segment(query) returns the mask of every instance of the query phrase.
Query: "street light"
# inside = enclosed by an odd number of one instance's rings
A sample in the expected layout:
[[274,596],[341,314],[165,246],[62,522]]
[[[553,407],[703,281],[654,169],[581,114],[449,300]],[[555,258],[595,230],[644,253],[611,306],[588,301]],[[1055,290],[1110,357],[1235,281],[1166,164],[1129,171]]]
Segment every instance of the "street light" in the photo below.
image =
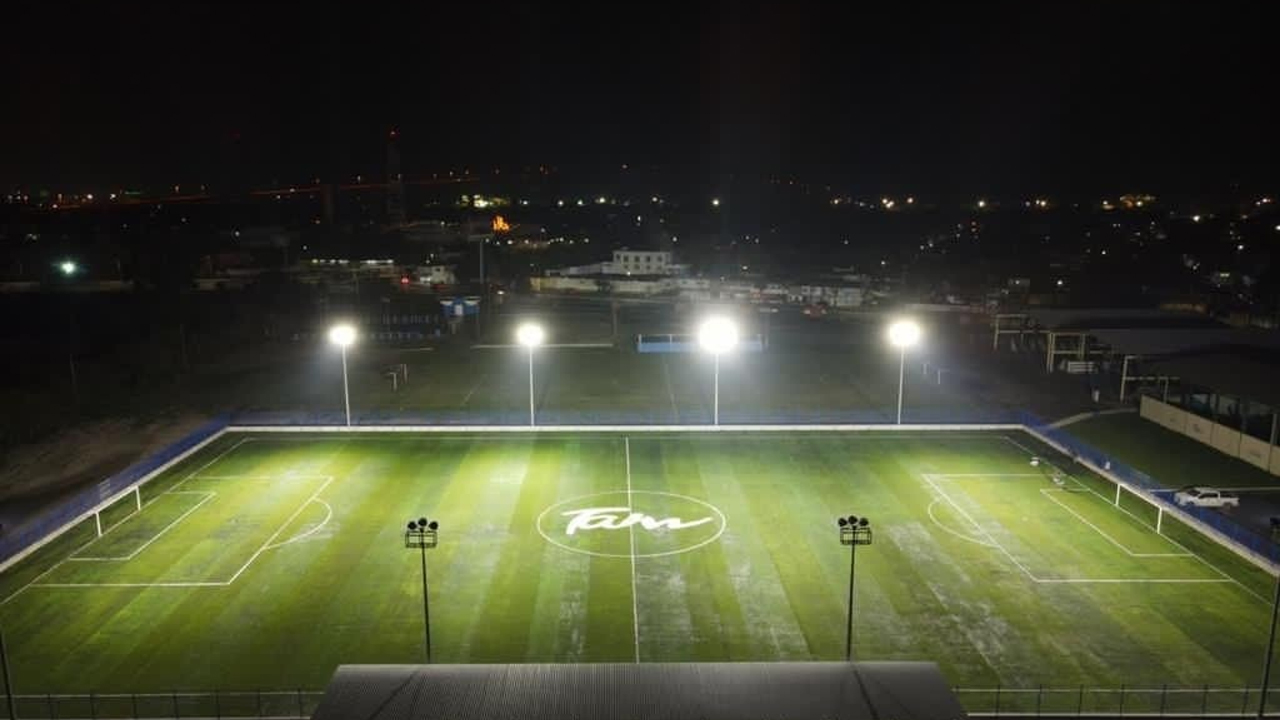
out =
[[702,349],[713,354],[714,358],[713,425],[719,425],[718,402],[718,382],[720,358],[721,354],[733,349],[737,345],[738,339],[738,331],[736,325],[728,318],[716,316],[706,320],[700,327],[698,339]]
[[839,530],[839,539],[841,544],[850,547],[850,556],[851,560],[848,590],[848,608],[846,632],[846,661],[852,661],[852,648],[855,587],[856,547],[860,545],[872,545],[873,535],[868,518],[850,515],[846,517],[838,517],[837,522]]
[[431,643],[429,613],[429,599],[426,569],[426,550],[435,548],[438,543],[439,522],[422,517],[415,520],[408,521],[404,537],[405,547],[409,549],[420,549],[421,560],[424,618],[424,636],[426,663],[431,664]]
[[519,344],[525,346],[528,350],[529,403],[529,426],[535,426],[534,382],[533,375],[533,357],[534,349],[542,344],[545,338],[545,333],[541,326],[533,323],[525,323],[518,327],[516,335]]
[[64,276],[69,277],[73,276],[78,272],[79,268],[77,263],[71,260],[65,260],[59,263],[58,267],[60,271]]
[[347,369],[347,349],[354,341],[356,337],[355,328],[349,324],[344,323],[333,326],[329,331],[328,338],[330,342],[340,347],[342,359],[344,399],[346,426],[351,427],[351,414],[349,398],[349,391]]
[[897,410],[897,424],[902,424],[903,391],[905,362],[905,351],[919,343],[922,333],[920,326],[912,320],[899,320],[890,325],[888,331],[889,342],[900,350],[900,367]]

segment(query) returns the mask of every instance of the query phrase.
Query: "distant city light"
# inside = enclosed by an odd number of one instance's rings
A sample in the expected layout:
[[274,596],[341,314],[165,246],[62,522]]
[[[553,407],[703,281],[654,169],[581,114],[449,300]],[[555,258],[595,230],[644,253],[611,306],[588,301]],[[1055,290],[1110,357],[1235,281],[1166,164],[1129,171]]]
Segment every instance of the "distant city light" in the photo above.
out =
[[61,262],[58,266],[63,275],[69,277],[75,274],[79,269],[76,262],[68,260],[66,260]]
[[1060,279],[1059,278],[1056,282],[1056,286],[1059,287],[1063,287],[1064,285],[1064,280]]
[[715,207],[719,207],[720,205],[720,199],[718,198],[713,198],[711,201],[712,206]]
[[980,209],[984,209],[987,205],[987,201],[984,199],[979,199],[977,203],[977,207]]
[[1192,216],[1193,223],[1194,222],[1199,223],[1201,220],[1201,215],[1197,214],[1196,214]]
[[1244,244],[1238,244],[1236,247],[1237,251],[1242,251],[1246,248]]

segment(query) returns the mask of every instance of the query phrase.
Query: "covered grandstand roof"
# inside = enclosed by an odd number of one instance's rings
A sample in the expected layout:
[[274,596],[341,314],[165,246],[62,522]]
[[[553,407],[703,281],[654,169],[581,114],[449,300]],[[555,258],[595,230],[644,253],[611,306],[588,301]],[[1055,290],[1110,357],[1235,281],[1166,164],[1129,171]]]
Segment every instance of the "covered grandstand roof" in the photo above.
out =
[[1209,348],[1233,346],[1245,348],[1280,348],[1280,332],[1256,329],[1212,328],[1177,328],[1173,327],[1145,328],[1108,328],[1092,330],[1091,334],[1095,339],[1111,347],[1114,352],[1125,354],[1146,355],[1163,355],[1193,351]]
[[1038,325],[1050,330],[1091,330],[1105,328],[1222,328],[1222,323],[1198,313],[1155,309],[1113,308],[1081,308],[1075,309],[1053,308],[1034,308],[1026,311],[1027,317]]
[[1146,370],[1168,376],[1179,378],[1183,384],[1209,388],[1218,393],[1264,403],[1274,407],[1280,407],[1280,355],[1280,351],[1255,348],[1236,348],[1220,348],[1150,360],[1143,364]]
[[920,662],[783,662],[775,663],[661,663],[457,665],[345,665],[338,668],[312,720],[396,720],[524,718],[554,720],[762,720],[772,718],[850,720],[893,718],[900,720],[946,720],[967,717],[935,664]]

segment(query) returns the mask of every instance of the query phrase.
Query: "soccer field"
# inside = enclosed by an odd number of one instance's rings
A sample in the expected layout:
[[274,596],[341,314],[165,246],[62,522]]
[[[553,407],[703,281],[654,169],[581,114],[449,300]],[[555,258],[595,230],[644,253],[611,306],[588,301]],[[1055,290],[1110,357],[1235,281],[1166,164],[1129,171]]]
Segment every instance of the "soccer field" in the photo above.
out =
[[[838,541],[837,515],[869,516],[875,543],[858,549],[855,650],[857,658],[935,660],[956,686],[1257,686],[1269,615],[1269,577],[1166,515],[1163,535],[1154,531],[1155,512],[1130,495],[1114,506],[1114,486],[1059,458],[1028,435],[1016,432],[727,432],[229,434],[143,487],[141,512],[129,497],[103,514],[100,538],[91,519],[0,577],[0,621],[7,634],[15,686],[22,693],[321,688],[339,663],[413,663],[424,656],[420,556],[404,544],[405,522],[423,515],[440,522],[439,546],[427,552],[434,659],[439,662],[556,662],[841,659],[843,655],[850,550]],[[1031,455],[1046,457],[1064,470],[1057,482],[1049,465],[1030,466]]]

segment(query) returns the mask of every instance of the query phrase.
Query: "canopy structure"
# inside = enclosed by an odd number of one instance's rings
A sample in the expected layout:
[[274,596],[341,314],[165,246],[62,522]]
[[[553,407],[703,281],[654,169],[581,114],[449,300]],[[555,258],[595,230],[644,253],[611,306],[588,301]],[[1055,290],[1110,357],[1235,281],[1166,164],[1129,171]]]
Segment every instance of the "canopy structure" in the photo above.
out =
[[343,665],[335,672],[313,720],[346,720],[490,720],[494,718],[541,720],[764,720],[772,718],[846,720],[950,720],[967,717],[935,663],[920,662],[781,662],[777,663],[663,663],[456,665]]

